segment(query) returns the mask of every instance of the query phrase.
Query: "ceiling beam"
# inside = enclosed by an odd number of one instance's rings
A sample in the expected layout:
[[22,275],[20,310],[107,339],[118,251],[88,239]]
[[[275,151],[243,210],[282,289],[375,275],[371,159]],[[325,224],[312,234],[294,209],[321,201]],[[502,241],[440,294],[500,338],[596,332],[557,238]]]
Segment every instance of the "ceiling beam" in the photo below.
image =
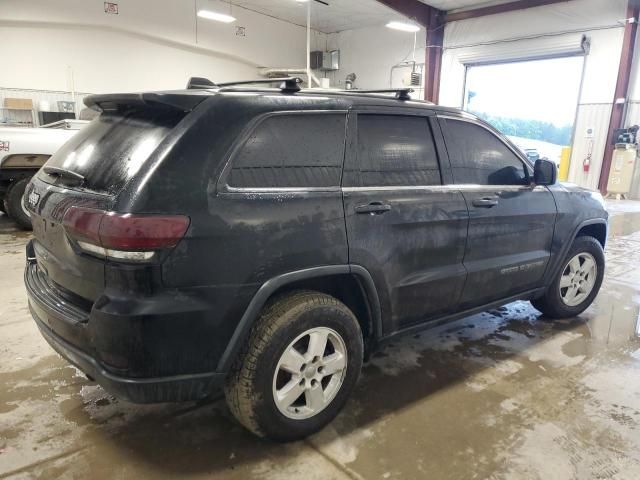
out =
[[378,0],[378,2],[383,4],[414,21],[426,29],[425,64],[423,71],[424,81],[424,99],[434,103],[438,103],[443,42],[444,34],[444,21],[446,12],[430,6],[418,0]]
[[[599,190],[604,193],[606,192],[611,166],[614,149],[614,129],[623,127],[625,107],[628,101],[629,87],[631,73],[634,57],[634,53],[638,28],[638,23],[640,15],[640,0],[628,0],[626,19],[636,19],[631,23],[627,22],[625,28],[616,86],[613,103],[608,132],[606,139],[603,161],[598,186]],[[622,103],[617,103],[619,99]]]
[[447,13],[445,23],[481,17],[489,15],[499,14],[526,9],[531,8],[560,3],[566,3],[572,0],[518,0],[507,3],[484,7],[457,12]]
[[436,9],[428,5],[417,0],[378,0],[378,2],[415,21],[424,27],[428,27],[430,19],[431,11]]

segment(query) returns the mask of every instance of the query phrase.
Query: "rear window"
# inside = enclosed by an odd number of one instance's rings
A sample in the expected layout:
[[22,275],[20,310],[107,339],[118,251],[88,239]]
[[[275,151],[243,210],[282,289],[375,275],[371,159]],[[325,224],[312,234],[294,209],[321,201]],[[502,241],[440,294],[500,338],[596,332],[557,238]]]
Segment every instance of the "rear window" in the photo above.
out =
[[[50,158],[46,165],[64,169],[81,175],[86,179],[81,187],[94,191],[113,194],[121,190],[130,179],[143,168],[152,153],[165,138],[173,127],[180,121],[184,114],[157,110],[119,114],[103,113],[69,140]],[[45,173],[40,173],[40,179],[51,182]]]

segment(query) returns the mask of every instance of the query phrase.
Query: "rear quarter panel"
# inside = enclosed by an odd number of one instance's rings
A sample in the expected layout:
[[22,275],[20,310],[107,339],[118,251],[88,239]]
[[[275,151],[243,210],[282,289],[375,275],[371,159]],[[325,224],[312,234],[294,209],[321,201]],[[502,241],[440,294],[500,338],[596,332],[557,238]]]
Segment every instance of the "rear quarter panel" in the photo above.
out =
[[297,95],[293,100],[280,96],[264,97],[248,102],[222,96],[206,100],[181,122],[158,149],[146,172],[133,180],[119,197],[115,209],[122,212],[187,214],[191,220],[187,234],[161,266],[162,285],[178,299],[188,296],[198,305],[198,309],[180,320],[181,326],[178,330],[169,325],[153,325],[150,330],[175,331],[173,337],[163,336],[161,340],[167,350],[173,348],[174,340],[191,347],[192,352],[207,352],[205,361],[198,363],[211,368],[226,346],[249,303],[262,284],[278,275],[315,266],[346,264],[348,253],[341,190],[319,192],[235,193],[218,191],[218,179],[229,158],[233,147],[255,117],[264,113],[281,110],[331,110],[345,108],[341,103],[331,99],[310,101],[307,106]]

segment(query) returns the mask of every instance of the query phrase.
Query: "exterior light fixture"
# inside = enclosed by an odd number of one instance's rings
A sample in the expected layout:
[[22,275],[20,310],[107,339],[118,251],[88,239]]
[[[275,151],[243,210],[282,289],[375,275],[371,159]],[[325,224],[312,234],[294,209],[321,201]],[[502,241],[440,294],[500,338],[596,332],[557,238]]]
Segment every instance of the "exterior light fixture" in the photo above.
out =
[[386,24],[387,28],[398,30],[406,32],[410,32],[414,33],[419,31],[420,27],[414,24],[407,23],[395,21],[391,21]]
[[231,23],[236,21],[236,18],[230,15],[220,13],[208,10],[199,10],[197,13],[198,17],[204,18],[206,19],[213,20],[225,23]]

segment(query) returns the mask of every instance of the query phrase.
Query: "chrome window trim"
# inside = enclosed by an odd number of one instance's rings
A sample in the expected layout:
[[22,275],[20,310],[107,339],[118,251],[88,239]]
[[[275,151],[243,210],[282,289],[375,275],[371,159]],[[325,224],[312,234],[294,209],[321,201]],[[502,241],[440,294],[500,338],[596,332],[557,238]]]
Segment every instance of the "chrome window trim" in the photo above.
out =
[[367,187],[342,187],[342,191],[347,193],[351,192],[374,191],[408,191],[423,190],[446,191],[463,191],[488,190],[507,191],[530,190],[536,189],[536,186],[530,185],[491,185],[469,184],[448,184],[446,185],[414,186],[385,186],[375,187],[371,186]]
[[321,192],[341,192],[341,186],[325,187],[257,187],[253,188],[231,187],[225,184],[225,188],[221,190],[221,193],[298,193]]

